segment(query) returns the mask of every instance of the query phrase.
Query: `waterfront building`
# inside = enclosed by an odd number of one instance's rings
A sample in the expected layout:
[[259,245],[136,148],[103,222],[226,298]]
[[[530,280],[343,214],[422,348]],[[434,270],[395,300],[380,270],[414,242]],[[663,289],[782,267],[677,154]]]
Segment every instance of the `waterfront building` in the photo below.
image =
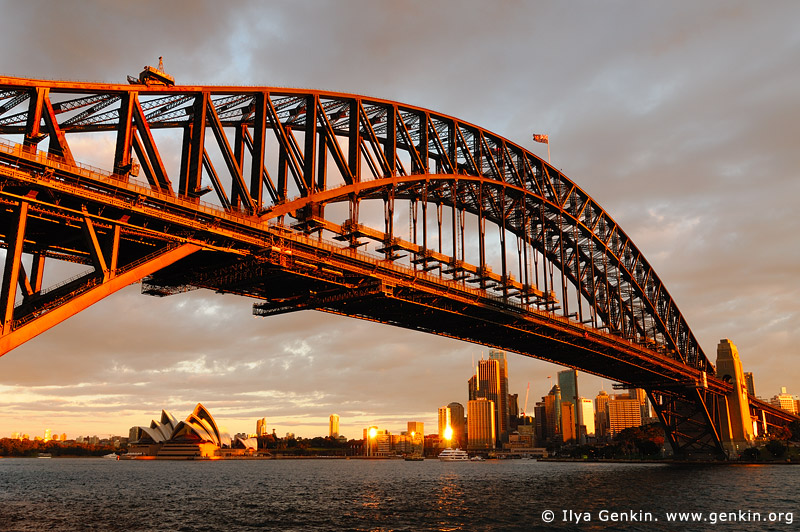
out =
[[332,439],[337,439],[339,435],[339,423],[340,419],[338,414],[331,414],[329,418],[329,437]]
[[423,454],[424,450],[424,442],[425,438],[424,429],[424,422],[410,421],[407,424],[407,433],[409,440],[409,446],[406,452]]
[[496,446],[496,425],[494,417],[495,413],[495,407],[492,401],[485,398],[480,398],[468,401],[467,429],[468,441],[468,450],[493,450]]
[[267,434],[267,426],[265,417],[257,420],[256,425],[256,437],[265,437]]
[[608,422],[607,405],[611,397],[602,389],[595,398],[595,432],[597,437],[605,437],[608,433]]
[[[232,439],[228,433],[220,430],[210,412],[199,402],[190,415],[183,421],[178,422],[175,417],[163,409],[159,421],[152,420],[149,426],[133,427],[130,431],[129,453],[132,455],[179,459],[204,458],[220,457],[224,454],[234,454],[254,451],[256,447],[256,439],[243,435]],[[96,435],[87,440],[95,445],[99,440]],[[239,449],[235,453],[232,449]]]
[[781,393],[773,396],[770,402],[772,405],[794,414],[798,413],[797,403],[796,398],[789,394],[786,387],[781,387]]
[[640,426],[642,422],[640,405],[639,400],[624,396],[615,396],[607,403],[608,426],[609,435],[614,436],[626,428],[636,427]]
[[747,389],[748,394],[754,397],[756,396],[755,391],[753,372],[744,372],[744,378]]
[[377,456],[389,456],[393,454],[392,439],[391,433],[387,430],[382,430],[384,431],[380,431],[376,438],[377,448]]
[[407,424],[407,428],[408,434],[413,434],[417,437],[424,438],[424,422],[414,421],[408,421]]
[[363,436],[365,455],[368,456],[373,456],[375,453],[375,438],[378,434],[378,430],[377,426],[369,426],[363,430]]
[[595,436],[596,431],[595,426],[595,420],[593,402],[589,398],[580,397],[578,400],[578,406],[579,416],[582,420],[581,429],[581,436]]

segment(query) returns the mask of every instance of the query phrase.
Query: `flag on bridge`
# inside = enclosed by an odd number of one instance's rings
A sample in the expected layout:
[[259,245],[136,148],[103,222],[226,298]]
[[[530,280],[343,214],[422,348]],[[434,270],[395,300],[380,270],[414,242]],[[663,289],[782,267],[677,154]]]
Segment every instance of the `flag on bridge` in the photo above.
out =
[[549,144],[549,142],[548,135],[544,134],[533,134],[533,140],[537,142]]

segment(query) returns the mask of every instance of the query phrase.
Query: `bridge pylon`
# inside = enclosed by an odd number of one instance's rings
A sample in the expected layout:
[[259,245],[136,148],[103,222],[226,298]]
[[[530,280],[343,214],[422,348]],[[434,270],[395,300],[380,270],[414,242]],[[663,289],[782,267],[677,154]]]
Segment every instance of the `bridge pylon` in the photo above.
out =
[[751,419],[749,398],[737,347],[728,339],[721,339],[717,347],[717,360],[716,364],[718,376],[732,385],[732,389],[726,396],[726,415],[721,417],[720,435],[726,451],[730,456],[735,457],[746,448],[752,445],[754,437],[753,423]]

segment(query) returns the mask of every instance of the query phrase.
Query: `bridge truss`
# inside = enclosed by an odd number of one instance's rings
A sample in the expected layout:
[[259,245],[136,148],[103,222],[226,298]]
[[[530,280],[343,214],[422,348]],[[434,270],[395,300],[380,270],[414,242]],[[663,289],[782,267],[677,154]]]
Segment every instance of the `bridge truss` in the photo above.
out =
[[[272,88],[111,85],[0,78],[0,149],[0,227],[6,258],[0,302],[1,318],[0,355],[129,283],[143,279],[142,292],[161,297],[200,287],[257,298],[253,313],[262,317],[308,308],[381,322],[470,341],[556,362],[647,390],[675,450],[687,454],[722,454],[719,430],[729,385],[718,378],[665,286],[627,235],[587,193],[558,171],[522,147],[477,126],[421,108],[357,95]],[[109,173],[77,163],[68,138],[106,138]],[[88,266],[84,275],[43,288],[44,264],[64,261]]]

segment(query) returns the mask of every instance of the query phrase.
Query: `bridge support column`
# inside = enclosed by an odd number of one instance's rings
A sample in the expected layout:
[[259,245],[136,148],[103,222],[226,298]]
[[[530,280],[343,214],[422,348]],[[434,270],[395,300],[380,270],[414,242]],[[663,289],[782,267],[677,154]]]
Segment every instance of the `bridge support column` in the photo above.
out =
[[720,434],[724,447],[731,457],[735,457],[752,444],[754,436],[746,384],[744,378],[741,363],[736,346],[729,339],[722,339],[717,347],[717,357],[716,366],[718,376],[732,384],[733,388],[726,398],[727,409],[720,417]]

